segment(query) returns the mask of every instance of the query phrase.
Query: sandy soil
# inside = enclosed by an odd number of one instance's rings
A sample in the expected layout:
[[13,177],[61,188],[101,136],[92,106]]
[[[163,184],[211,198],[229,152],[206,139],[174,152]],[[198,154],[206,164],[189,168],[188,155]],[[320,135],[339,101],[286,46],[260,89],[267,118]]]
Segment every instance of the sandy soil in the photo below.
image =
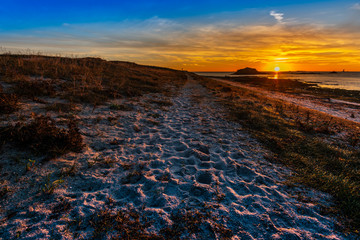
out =
[[[321,206],[332,204],[328,195],[300,187],[290,188],[284,184],[285,178],[292,174],[288,169],[264,160],[265,150],[238,125],[225,120],[224,110],[201,85],[190,79],[177,95],[172,98],[173,106],[163,108],[148,101],[164,97],[154,94],[131,100],[118,100],[134,106],[134,111],[127,112],[110,110],[108,105],[95,108],[83,107],[79,113],[80,128],[87,146],[82,154],[66,154],[61,158],[41,164],[36,164],[30,171],[20,168],[18,163],[11,163],[21,153],[3,150],[0,157],[2,162],[8,162],[7,167],[0,169],[3,179],[14,191],[1,201],[0,222],[1,220],[0,239],[11,239],[17,237],[24,239],[73,239],[74,232],[86,239],[91,237],[92,228],[86,225],[78,228],[68,227],[69,222],[80,219],[85,223],[97,210],[105,208],[111,198],[112,209],[122,209],[132,205],[154,221],[148,231],[157,232],[162,228],[171,224],[170,214],[185,208],[194,209],[203,207],[204,203],[213,206],[212,213],[221,219],[220,223],[233,231],[233,239],[342,239],[349,238],[335,231],[336,219],[321,214]],[[39,189],[44,186],[46,176],[54,177],[60,169],[71,167],[75,162],[76,172],[72,175],[63,178],[65,182],[58,187],[51,196],[44,196]],[[218,237],[206,229],[201,233],[190,237],[201,239],[214,239]],[[71,204],[70,209],[54,213],[55,206],[65,200]],[[124,166],[142,169],[142,174],[138,177],[129,177],[129,171]]]

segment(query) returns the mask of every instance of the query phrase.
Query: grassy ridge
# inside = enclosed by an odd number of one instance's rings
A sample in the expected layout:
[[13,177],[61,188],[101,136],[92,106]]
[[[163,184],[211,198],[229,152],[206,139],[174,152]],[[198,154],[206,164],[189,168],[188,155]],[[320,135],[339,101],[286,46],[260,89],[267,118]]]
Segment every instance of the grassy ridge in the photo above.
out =
[[[12,92],[18,96],[30,98],[34,99],[35,97],[48,96],[52,97],[57,96],[71,101],[80,103],[87,102],[95,105],[103,103],[109,99],[125,96],[137,96],[145,93],[166,91],[166,87],[170,85],[174,86],[183,84],[187,77],[184,72],[158,67],[144,66],[129,62],[107,61],[97,58],[73,58],[53,57],[33,55],[7,55],[0,55],[0,79],[1,81],[13,84]],[[9,102],[9,97],[3,100]]]
[[[15,113],[15,118],[23,102],[35,102],[43,104],[42,108],[43,114],[51,111],[59,114],[64,113],[76,114],[76,110],[81,109],[76,107],[76,103],[97,105],[102,104],[109,100],[117,98],[135,97],[148,93],[160,92],[168,95],[174,93],[174,88],[178,87],[185,83],[187,77],[184,72],[164,68],[138,65],[134,63],[113,61],[107,61],[97,58],[69,58],[34,55],[17,55],[5,54],[0,56],[0,117],[6,118],[8,114]],[[0,127],[0,147],[7,144],[13,145],[23,149],[28,149],[37,154],[53,157],[58,156],[70,151],[81,151],[83,145],[76,121],[69,119],[67,128],[60,128],[55,120],[38,114],[25,116],[21,112],[15,124]],[[124,110],[126,105],[117,107]],[[23,120],[33,120],[31,123]]]
[[331,194],[337,203],[335,209],[326,209],[341,216],[345,216],[348,230],[356,232],[360,229],[360,174],[359,125],[346,120],[338,119],[322,113],[296,106],[292,104],[266,97],[244,88],[235,87],[209,79],[201,78],[202,84],[213,91],[229,111],[229,116],[232,120],[237,121],[274,154],[267,158],[272,161],[278,161],[293,169],[296,173],[292,180]]

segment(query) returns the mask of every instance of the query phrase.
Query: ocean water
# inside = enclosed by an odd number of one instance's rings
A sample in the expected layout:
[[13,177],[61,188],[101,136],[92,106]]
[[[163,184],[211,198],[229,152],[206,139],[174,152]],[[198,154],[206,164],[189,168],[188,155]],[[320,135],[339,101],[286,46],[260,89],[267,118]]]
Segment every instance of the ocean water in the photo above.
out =
[[[300,72],[302,73],[294,72],[280,72],[277,78],[296,79],[305,82],[314,83],[318,84],[320,87],[337,88],[349,90],[360,90],[360,72],[340,72],[336,73],[322,72]],[[195,72],[196,74],[204,76],[215,76],[219,77],[230,76],[236,77],[236,75],[231,75],[232,72]],[[266,73],[261,75],[251,75],[254,76],[259,76],[271,78],[275,78],[275,73],[271,72]]]

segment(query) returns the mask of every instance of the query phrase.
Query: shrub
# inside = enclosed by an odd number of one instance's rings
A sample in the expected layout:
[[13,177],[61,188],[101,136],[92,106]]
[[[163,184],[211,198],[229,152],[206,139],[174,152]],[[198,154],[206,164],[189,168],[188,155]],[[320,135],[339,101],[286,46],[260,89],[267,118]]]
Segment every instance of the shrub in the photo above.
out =
[[167,100],[161,100],[153,99],[148,102],[155,104],[156,104],[160,106],[172,106],[173,104],[171,101]]
[[129,105],[121,104],[111,104],[109,108],[112,110],[128,111],[132,111],[133,109],[133,107]]
[[37,154],[48,155],[46,156],[53,157],[58,156],[66,153],[70,151],[77,152],[81,151],[83,146],[82,139],[77,126],[74,120],[69,120],[68,125],[68,129],[57,128],[54,120],[49,117],[38,115],[30,124],[18,123],[14,126],[9,126],[0,128],[0,139],[2,143],[11,143],[22,149],[28,149]]
[[45,110],[49,111],[60,112],[65,112],[65,113],[74,111],[75,108],[73,104],[69,103],[55,103],[45,106]]
[[19,103],[17,95],[13,94],[10,94],[0,93],[0,113],[2,114],[6,114],[11,113],[17,110],[18,109],[18,105]]
[[116,239],[163,239],[162,237],[155,234],[152,234],[147,231],[147,228],[151,226],[151,223],[143,216],[139,212],[134,209],[130,208],[125,210],[112,211],[108,209],[102,210],[94,214],[90,223],[94,229],[94,238],[99,239],[102,235],[107,235],[112,232],[115,235]]
[[13,92],[17,94],[19,96],[21,96],[29,98],[33,98],[39,96],[54,96],[56,92],[53,86],[50,81],[40,80],[21,80],[23,81],[18,81],[14,87],[12,88]]

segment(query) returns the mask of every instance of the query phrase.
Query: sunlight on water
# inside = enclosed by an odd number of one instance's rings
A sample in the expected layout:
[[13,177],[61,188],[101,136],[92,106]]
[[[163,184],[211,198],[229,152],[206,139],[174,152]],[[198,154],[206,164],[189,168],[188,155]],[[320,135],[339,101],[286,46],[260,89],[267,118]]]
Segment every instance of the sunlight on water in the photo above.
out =
[[[300,81],[318,84],[321,87],[335,88],[339,88],[349,90],[360,90],[360,72],[341,72],[337,73],[319,72],[311,72],[313,73],[303,72],[299,73],[295,72],[281,72],[281,74],[276,73],[276,74],[268,72],[268,73],[260,75],[250,75],[252,76],[267,77],[271,79],[281,79],[285,78],[290,79],[296,79]],[[226,76],[231,77],[236,77],[236,75],[232,75],[231,76],[232,72],[197,72],[197,74],[204,76],[209,76],[222,77]]]

